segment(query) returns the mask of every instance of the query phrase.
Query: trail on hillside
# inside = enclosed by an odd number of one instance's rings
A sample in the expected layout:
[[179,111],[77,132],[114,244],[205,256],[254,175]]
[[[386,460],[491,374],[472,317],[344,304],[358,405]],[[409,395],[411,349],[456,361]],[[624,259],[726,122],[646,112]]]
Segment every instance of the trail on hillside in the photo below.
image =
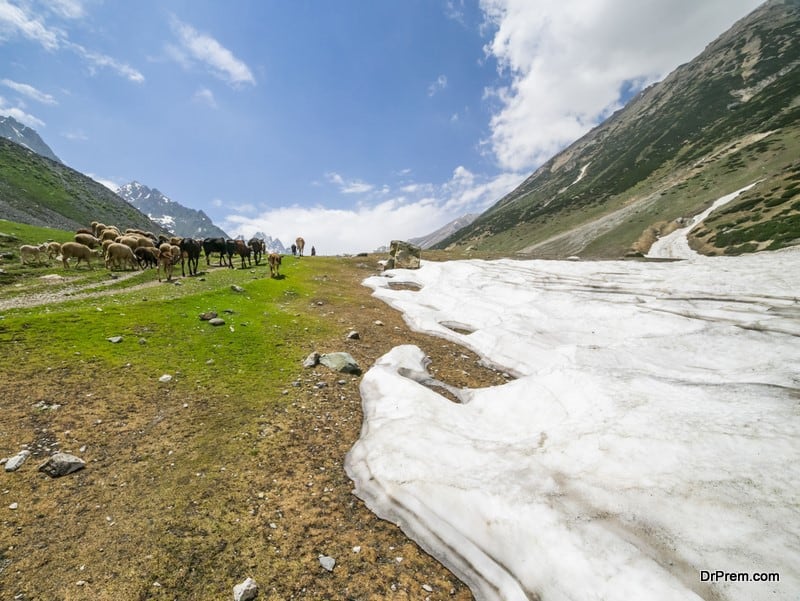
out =
[[[22,295],[0,300],[0,311],[18,308],[28,308],[50,304],[60,303],[74,300],[95,298],[112,295],[121,292],[118,288],[102,290],[87,290],[102,287],[108,287],[136,276],[140,276],[147,272],[133,271],[135,272],[114,273],[115,278],[100,282],[93,282],[76,285],[57,290],[49,290]],[[124,289],[125,292],[153,287],[161,283],[156,280],[151,280]],[[60,279],[54,279],[53,286],[63,281],[63,277],[59,276]]]

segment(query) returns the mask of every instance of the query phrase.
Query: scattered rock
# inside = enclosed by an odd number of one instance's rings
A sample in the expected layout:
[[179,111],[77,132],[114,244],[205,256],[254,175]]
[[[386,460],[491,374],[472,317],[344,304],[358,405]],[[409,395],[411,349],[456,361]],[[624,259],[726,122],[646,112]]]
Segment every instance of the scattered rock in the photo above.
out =
[[249,601],[255,599],[258,595],[259,590],[256,581],[249,577],[237,585],[233,589],[233,595],[234,601]]
[[225,325],[225,321],[222,318],[216,317],[209,320],[208,323],[213,326],[220,326]]
[[14,502],[10,504],[9,507],[10,510],[14,510],[18,509],[18,503],[16,502]]
[[168,374],[164,374],[159,378],[159,382],[164,383],[170,382],[173,378],[172,375]]
[[350,331],[347,335],[347,339],[353,340],[357,340],[360,339],[360,333],[354,330]]
[[217,317],[219,315],[214,311],[209,311],[203,313],[199,316],[200,320],[208,321]]
[[332,353],[324,354],[319,357],[319,363],[326,366],[332,370],[344,373],[349,373],[359,375],[363,372],[355,360],[349,353],[341,352],[336,353]]
[[235,285],[231,285],[231,290],[235,292],[240,293],[244,292],[244,290],[243,288],[239,286],[234,284]]
[[319,561],[322,567],[327,571],[332,572],[336,563],[334,558],[320,554],[319,557]]
[[123,338],[122,336],[113,336],[115,337],[111,337],[107,338],[108,341],[115,344],[118,343],[122,342]]
[[427,584],[423,584],[422,587],[426,592],[433,592],[433,588],[429,585]]
[[52,477],[61,477],[82,469],[85,467],[85,461],[73,455],[66,453],[56,453],[49,458],[46,462],[39,466],[38,470]]
[[6,462],[4,468],[6,472],[11,472],[15,471],[21,467],[31,453],[29,450],[23,450],[13,456],[9,458]]
[[312,368],[316,366],[320,361],[321,354],[315,351],[310,354],[306,358],[303,363],[303,366],[307,368]]
[[421,251],[420,247],[405,241],[393,240],[390,245],[389,258],[384,265],[384,270],[400,268],[409,269],[417,269],[420,267]]
[[384,326],[384,324],[383,322],[379,320],[376,320],[372,323],[377,326]]

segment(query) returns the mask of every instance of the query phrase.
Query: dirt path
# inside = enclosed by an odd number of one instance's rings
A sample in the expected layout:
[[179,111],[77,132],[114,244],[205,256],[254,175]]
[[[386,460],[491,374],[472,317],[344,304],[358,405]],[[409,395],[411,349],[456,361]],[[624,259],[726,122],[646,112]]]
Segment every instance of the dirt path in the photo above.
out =
[[[0,311],[17,308],[29,308],[49,304],[53,304],[72,300],[94,298],[112,295],[121,292],[117,288],[105,290],[94,290],[85,292],[89,289],[94,289],[100,287],[107,287],[143,274],[144,272],[133,272],[115,273],[114,278],[107,281],[87,283],[82,285],[69,286],[58,290],[37,292],[0,300]],[[149,288],[160,284],[155,279],[124,289],[128,291]],[[50,276],[41,276],[52,280],[55,285],[67,279],[52,273]]]

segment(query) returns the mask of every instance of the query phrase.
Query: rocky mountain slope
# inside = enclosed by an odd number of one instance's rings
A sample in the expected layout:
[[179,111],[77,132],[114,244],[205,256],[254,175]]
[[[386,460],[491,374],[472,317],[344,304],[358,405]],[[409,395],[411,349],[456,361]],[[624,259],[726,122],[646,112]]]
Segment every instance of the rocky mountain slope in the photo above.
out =
[[800,243],[800,34],[800,2],[796,0],[770,0],[724,33],[692,61],[676,69],[666,79],[642,91],[621,110],[540,167],[518,187],[466,227],[445,239],[435,247],[472,247],[483,250],[546,257],[582,256],[614,257],[645,252],[649,244],[678,220],[698,213],[721,196],[758,182],[692,235],[691,245],[708,254],[734,254]]
[[475,213],[471,213],[462,216],[426,235],[419,237],[410,239],[409,242],[418,246],[423,249],[427,249],[432,247],[439,242],[445,239],[474,221],[480,215]]
[[177,236],[198,238],[213,237],[230,238],[224,231],[215,225],[203,211],[194,209],[188,208],[170,199],[158,190],[134,181],[122,186],[117,190],[117,194],[157,223]]
[[103,185],[83,174],[61,163],[43,156],[4,137],[0,137],[0,218],[32,225],[68,230],[86,227],[94,220],[124,228],[137,228],[159,233],[168,233],[163,228]]
[[49,146],[43,140],[35,130],[17,121],[12,116],[0,116],[0,137],[6,138],[32,150],[33,152],[57,162],[61,162]]

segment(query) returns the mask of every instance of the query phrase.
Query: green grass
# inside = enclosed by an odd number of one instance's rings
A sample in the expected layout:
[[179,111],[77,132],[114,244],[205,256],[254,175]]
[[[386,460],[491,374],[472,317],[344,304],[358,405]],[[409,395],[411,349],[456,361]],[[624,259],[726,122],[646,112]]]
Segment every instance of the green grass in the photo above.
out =
[[[93,363],[100,372],[130,366],[143,377],[155,379],[165,373],[179,373],[177,379],[202,382],[213,388],[248,393],[281,378],[281,371],[298,362],[311,349],[314,338],[327,334],[326,326],[304,310],[315,290],[309,263],[289,257],[284,261],[284,279],[271,279],[265,266],[247,270],[214,269],[199,277],[181,279],[181,285],[163,283],[129,292],[122,288],[112,296],[74,300],[42,307],[6,311],[0,321],[0,344],[9,350],[8,360],[24,359],[28,364],[42,363],[42,367],[79,358]],[[109,276],[102,268],[71,279],[91,283]],[[208,311],[216,311],[225,321],[225,326],[213,326],[198,317]],[[255,372],[264,375],[259,381],[238,378],[239,374]],[[155,279],[155,271],[149,270],[137,277],[138,282]],[[107,340],[118,335],[124,339],[118,344]],[[331,259],[315,258],[315,267]],[[233,291],[232,286],[239,286],[244,292]]]

